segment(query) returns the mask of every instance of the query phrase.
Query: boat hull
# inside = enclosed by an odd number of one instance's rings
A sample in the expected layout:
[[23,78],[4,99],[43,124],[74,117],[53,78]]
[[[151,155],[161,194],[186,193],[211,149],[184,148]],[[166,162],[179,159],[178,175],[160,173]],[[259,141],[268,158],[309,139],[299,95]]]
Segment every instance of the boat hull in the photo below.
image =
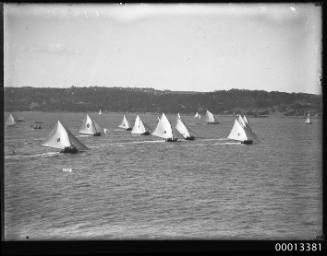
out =
[[102,133],[98,132],[93,135],[95,136],[101,136],[101,134]]
[[80,152],[74,147],[65,147],[64,149],[59,152],[62,153],[69,153],[74,154]]
[[195,137],[194,136],[190,136],[190,137],[185,138],[185,140],[195,140]]
[[253,142],[252,140],[244,140],[246,141],[242,141],[241,143],[246,145],[250,145],[254,143]]
[[212,125],[219,124],[221,122],[216,121],[218,122],[207,122],[207,124]]
[[176,138],[170,138],[166,139],[166,142],[176,142],[179,140]]

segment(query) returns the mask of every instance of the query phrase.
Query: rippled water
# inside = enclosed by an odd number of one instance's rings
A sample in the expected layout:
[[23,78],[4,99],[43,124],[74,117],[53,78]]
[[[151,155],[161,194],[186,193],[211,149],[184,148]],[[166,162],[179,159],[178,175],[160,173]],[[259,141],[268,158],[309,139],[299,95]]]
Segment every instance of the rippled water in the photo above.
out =
[[[9,240],[28,239],[182,239],[308,239],[322,234],[322,161],[321,120],[313,119],[313,125],[304,125],[304,118],[248,118],[253,129],[261,140],[260,144],[246,146],[224,140],[233,125],[233,117],[219,117],[220,125],[207,125],[191,116],[182,116],[185,122],[202,139],[177,143],[166,143],[153,136],[133,136],[130,132],[118,130],[117,126],[122,118],[122,113],[91,114],[102,126],[110,129],[110,135],[99,137],[79,137],[91,150],[75,155],[51,153],[57,150],[39,145],[59,119],[76,135],[84,117],[82,113],[61,113],[19,112],[16,116],[25,118],[25,122],[18,123],[16,127],[5,129],[5,238]],[[153,129],[156,124],[156,114],[140,114],[141,118]],[[34,119],[43,122],[43,130],[34,130],[29,127]],[[127,114],[127,118],[133,124],[136,114]],[[171,121],[175,122],[175,115],[167,115]],[[63,172],[63,168],[72,168],[72,172]]]

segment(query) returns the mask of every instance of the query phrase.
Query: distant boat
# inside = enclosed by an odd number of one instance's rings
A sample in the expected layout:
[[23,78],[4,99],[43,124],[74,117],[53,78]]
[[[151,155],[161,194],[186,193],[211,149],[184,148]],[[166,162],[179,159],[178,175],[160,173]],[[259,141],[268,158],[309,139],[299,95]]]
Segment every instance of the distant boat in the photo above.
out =
[[242,144],[252,144],[259,141],[256,135],[252,130],[248,123],[247,119],[242,118],[242,117],[243,116],[239,115],[235,118],[234,123],[234,124],[227,138],[232,140],[241,141]]
[[102,111],[101,108],[98,114],[101,115],[102,115]]
[[89,115],[87,114],[83,121],[82,125],[79,131],[79,133],[84,134],[96,136],[100,136],[103,132],[103,130],[97,122],[91,119]]
[[42,129],[41,123],[43,122],[34,121],[34,123],[30,126],[34,129]]
[[163,113],[159,121],[158,122],[157,126],[153,132],[152,131],[152,135],[157,136],[163,138],[168,142],[176,142],[177,140],[178,139],[174,137],[171,125],[165,114]]
[[206,120],[207,124],[219,124],[219,121],[216,121],[216,120],[213,114],[208,110],[206,112]]
[[12,114],[10,113],[7,118],[5,123],[6,125],[6,126],[10,127],[15,125],[16,123],[16,121]]
[[62,123],[59,120],[54,128],[50,133],[48,137],[42,145],[45,146],[61,149],[60,153],[78,153],[76,152],[87,150],[88,148],[77,139],[68,129],[64,127]]
[[134,125],[131,132],[133,134],[146,135],[150,135],[150,133],[149,129],[143,122],[139,116],[138,114],[136,117],[136,119]]
[[119,127],[126,130],[130,130],[132,129],[130,124],[125,115],[124,114],[123,119],[121,123],[118,127]]
[[305,124],[312,124],[310,117],[310,115],[308,112],[305,122]]
[[194,116],[194,118],[201,119],[201,116],[197,111]]
[[190,134],[189,130],[182,120],[180,115],[178,113],[177,118],[176,125],[175,127],[178,132],[187,140],[193,140],[196,138]]

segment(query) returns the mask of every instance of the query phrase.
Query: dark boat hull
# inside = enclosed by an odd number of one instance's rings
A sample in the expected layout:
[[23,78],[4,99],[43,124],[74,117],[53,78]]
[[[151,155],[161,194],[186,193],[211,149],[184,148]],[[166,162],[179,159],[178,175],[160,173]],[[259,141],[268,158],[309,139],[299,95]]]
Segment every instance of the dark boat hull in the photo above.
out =
[[195,137],[194,136],[190,136],[190,137],[185,138],[185,140],[195,140]]
[[99,133],[95,133],[94,136],[101,136],[101,133],[97,132]]
[[244,140],[246,141],[242,141],[241,143],[246,145],[250,145],[254,143],[253,142],[252,140]]
[[207,124],[212,124],[213,125],[221,123],[219,122],[207,122]]
[[170,138],[166,139],[166,142],[176,142],[179,140],[176,138]]
[[68,147],[64,148],[64,149],[59,152],[61,153],[70,153],[74,154],[80,152],[74,147]]

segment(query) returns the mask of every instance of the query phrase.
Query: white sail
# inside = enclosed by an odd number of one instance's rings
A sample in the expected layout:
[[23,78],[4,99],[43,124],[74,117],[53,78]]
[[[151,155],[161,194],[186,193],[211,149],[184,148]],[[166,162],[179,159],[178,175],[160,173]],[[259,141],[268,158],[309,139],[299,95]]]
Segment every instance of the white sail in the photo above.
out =
[[133,134],[144,134],[148,132],[150,130],[148,130],[139,116],[138,114],[136,117],[136,119],[134,125],[131,132]]
[[[227,138],[234,140],[240,141],[242,142],[247,141],[258,142],[258,139],[256,135],[249,126],[244,126],[244,120],[241,118],[237,117],[234,121],[234,124]],[[242,119],[243,121],[243,122],[241,121]]]
[[306,124],[311,124],[310,114],[307,114],[307,117],[305,121]]
[[158,123],[156,128],[155,129],[152,133],[152,135],[167,139],[173,139],[173,134],[171,125],[165,114],[163,113]]
[[98,114],[101,115],[102,115],[102,111],[101,108]]
[[118,127],[125,129],[130,129],[131,128],[130,124],[125,115],[124,114],[123,119],[121,123]]
[[185,138],[187,138],[191,137],[190,133],[189,133],[188,129],[182,120],[180,116],[177,116],[177,120],[176,125],[175,127],[178,132]]
[[102,134],[103,131],[104,133],[104,131],[98,123],[94,120],[93,119],[94,128],[95,126],[96,133],[98,133]]
[[80,128],[79,133],[84,134],[94,135],[97,134],[102,133],[102,129],[95,121],[90,118],[88,114],[87,114],[85,119],[83,121],[82,127]]
[[77,149],[78,150],[85,150],[88,148],[78,140],[69,130],[65,128],[59,120],[58,121],[55,127],[50,133],[48,137],[42,145],[45,146],[56,148],[63,149],[67,147],[73,147]]
[[6,122],[6,126],[12,126],[16,124],[16,123],[15,119],[11,113],[10,113],[8,117],[7,118]]
[[197,111],[196,114],[195,113],[194,118],[196,118],[200,119],[201,117],[201,116]]
[[243,115],[243,119],[246,124],[248,125],[249,123],[245,115]]
[[237,116],[238,121],[243,125],[241,126],[245,126],[243,127],[247,126],[247,122],[245,121],[241,115],[237,115]]
[[215,123],[216,121],[214,116],[208,109],[206,112],[206,122],[209,123]]

